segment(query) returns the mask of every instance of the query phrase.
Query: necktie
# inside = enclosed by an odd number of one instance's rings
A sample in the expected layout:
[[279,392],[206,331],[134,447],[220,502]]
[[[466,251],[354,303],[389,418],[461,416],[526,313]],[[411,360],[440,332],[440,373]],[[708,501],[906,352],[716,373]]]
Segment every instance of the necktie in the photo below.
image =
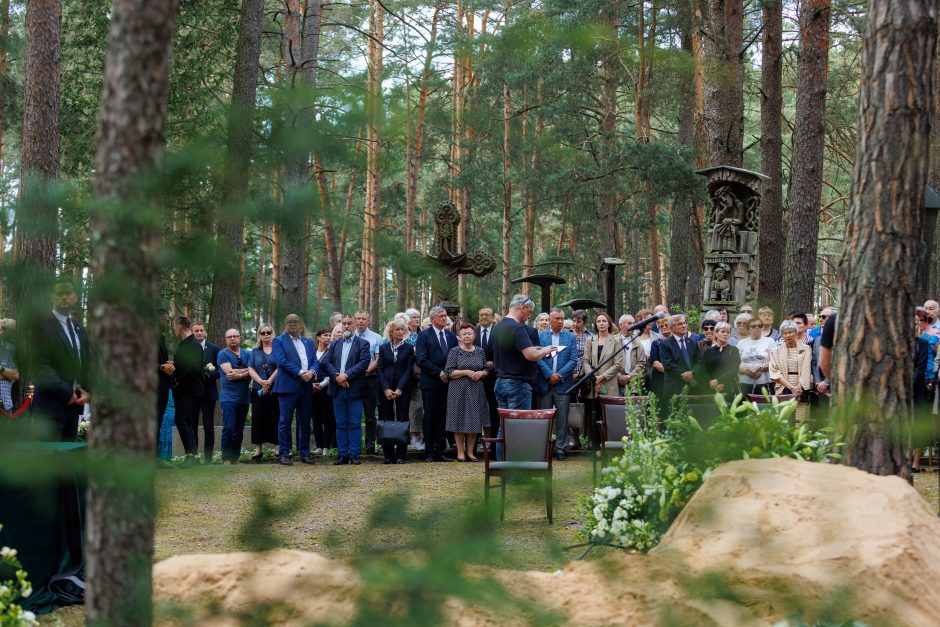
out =
[[439,333],[439,338],[442,351],[445,356],[447,355],[448,351],[447,343],[445,337],[444,332],[442,329]]
[[482,336],[481,347],[485,350],[486,350],[488,342],[488,329],[484,328],[482,332]]
[[80,360],[80,353],[77,338],[74,327],[71,317],[67,317],[67,325],[69,332],[69,337],[73,350],[75,354],[76,358]]

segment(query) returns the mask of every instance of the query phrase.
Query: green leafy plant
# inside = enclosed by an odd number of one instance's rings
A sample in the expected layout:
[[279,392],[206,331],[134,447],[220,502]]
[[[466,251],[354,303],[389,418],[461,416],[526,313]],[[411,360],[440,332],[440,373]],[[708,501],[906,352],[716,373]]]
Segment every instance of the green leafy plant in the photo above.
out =
[[13,571],[13,579],[0,580],[0,627],[15,627],[39,624],[32,612],[24,610],[16,601],[30,596],[32,592],[32,587],[27,578],[27,574],[23,569],[16,556],[16,550],[4,545],[0,550],[0,572]]
[[841,458],[836,449],[842,445],[833,443],[831,428],[813,429],[804,424],[790,424],[796,409],[796,401],[778,402],[762,405],[746,402],[738,395],[730,405],[720,394],[714,398],[721,412],[712,425],[704,429],[683,405],[676,406],[666,424],[666,433],[662,436],[656,429],[655,407],[642,414],[628,413],[629,433],[623,455],[614,459],[602,472],[601,485],[590,495],[583,498],[580,505],[586,524],[582,534],[588,540],[647,550],[656,546],[668,527],[715,467],[727,461],[755,458],[789,457],[802,460],[825,462]]

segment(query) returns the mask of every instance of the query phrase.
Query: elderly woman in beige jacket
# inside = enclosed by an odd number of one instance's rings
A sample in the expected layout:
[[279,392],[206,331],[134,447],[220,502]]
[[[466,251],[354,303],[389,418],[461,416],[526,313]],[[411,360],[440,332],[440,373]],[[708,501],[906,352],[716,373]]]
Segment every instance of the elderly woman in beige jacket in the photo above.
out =
[[769,375],[775,386],[776,395],[787,394],[794,394],[801,400],[808,400],[805,396],[812,387],[812,375],[811,368],[812,348],[797,339],[798,330],[794,322],[785,320],[781,324],[779,329],[783,343],[770,353]]

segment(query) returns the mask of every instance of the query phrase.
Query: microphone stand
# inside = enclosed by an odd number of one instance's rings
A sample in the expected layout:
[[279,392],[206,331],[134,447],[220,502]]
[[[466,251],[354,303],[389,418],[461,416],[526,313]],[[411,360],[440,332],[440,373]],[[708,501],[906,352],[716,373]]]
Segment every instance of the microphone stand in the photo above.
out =
[[574,382],[571,386],[562,393],[566,394],[570,394],[579,387],[586,381],[595,378],[595,373],[622,352],[632,345],[635,339],[641,335],[640,329],[636,329],[637,333],[631,335],[628,341],[622,343],[622,346],[605,360],[599,363],[592,369]]

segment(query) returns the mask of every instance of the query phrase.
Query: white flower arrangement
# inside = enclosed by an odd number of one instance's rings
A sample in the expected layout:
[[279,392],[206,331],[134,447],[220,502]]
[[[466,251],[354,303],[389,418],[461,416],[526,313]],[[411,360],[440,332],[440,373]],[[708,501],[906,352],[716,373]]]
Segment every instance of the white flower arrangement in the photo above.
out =
[[6,546],[0,548],[0,565],[8,566],[15,569],[14,579],[0,582],[0,625],[14,627],[39,625],[33,612],[24,610],[15,601],[21,598],[28,598],[32,592],[32,588],[27,578],[27,574],[22,568],[16,557],[18,552],[14,549]]

